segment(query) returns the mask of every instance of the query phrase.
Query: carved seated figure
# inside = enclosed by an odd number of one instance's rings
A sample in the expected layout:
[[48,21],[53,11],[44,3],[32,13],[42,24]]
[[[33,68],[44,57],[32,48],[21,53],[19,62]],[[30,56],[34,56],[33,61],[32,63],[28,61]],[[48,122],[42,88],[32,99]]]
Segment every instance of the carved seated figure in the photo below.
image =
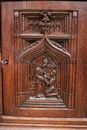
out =
[[57,83],[55,83],[56,77],[56,71],[54,70],[48,75],[47,73],[47,77],[45,81],[47,86],[46,85],[45,96],[57,96],[58,98],[58,94],[57,89],[55,84]]
[[34,75],[34,79],[36,82],[37,87],[36,90],[36,98],[47,97],[51,96],[55,96],[58,97],[58,94],[57,89],[55,84],[57,83],[55,83],[56,77],[56,70],[54,69],[49,73],[46,72],[45,67],[46,69],[48,65],[49,66],[47,59],[44,59],[43,63],[39,66],[36,68],[36,74]]
[[37,98],[44,97],[46,85],[44,78],[45,73],[46,73],[44,69],[47,65],[48,61],[46,58],[42,61],[44,62],[36,68],[36,72],[34,76],[34,78],[33,78],[36,83],[37,87],[36,92],[36,96]]
[[36,70],[36,78],[35,76],[36,80],[37,87],[36,92],[36,96],[37,98],[44,97],[44,90],[45,92],[44,88],[45,90],[44,85],[45,87],[44,80],[44,70],[39,67],[37,67]]

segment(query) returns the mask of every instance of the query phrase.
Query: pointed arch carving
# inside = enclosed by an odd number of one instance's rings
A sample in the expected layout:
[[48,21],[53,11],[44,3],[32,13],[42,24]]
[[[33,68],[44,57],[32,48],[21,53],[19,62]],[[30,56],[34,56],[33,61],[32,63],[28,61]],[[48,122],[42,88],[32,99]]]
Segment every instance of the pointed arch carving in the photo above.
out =
[[[53,41],[52,41],[46,37],[42,38],[39,42],[38,40],[38,45],[37,43],[33,43],[31,47],[31,45],[26,48],[26,50],[21,52],[18,57],[18,60],[22,60],[20,59],[24,60],[22,59],[30,60],[39,56],[46,52],[47,53],[52,56],[52,54],[54,58],[58,59],[58,58],[62,60],[65,58],[66,59],[70,59],[70,57],[71,57],[69,52],[67,51],[61,46],[57,43]],[[53,44],[54,43],[56,44]]]
[[[18,107],[25,107],[27,110],[26,106],[29,108],[46,108],[47,109],[52,108],[50,109],[68,108],[70,109],[75,107],[75,84],[76,62],[76,53],[77,31],[77,15],[78,13],[74,11],[50,11],[46,10],[42,11],[39,10],[35,11],[30,11],[29,13],[18,11],[19,15],[15,17],[15,28],[19,29],[15,33],[15,77],[16,77],[15,81],[16,95],[15,106]],[[19,21],[21,21],[21,24],[19,25]],[[76,14],[75,16],[72,14]],[[19,32],[19,34],[16,33]]]

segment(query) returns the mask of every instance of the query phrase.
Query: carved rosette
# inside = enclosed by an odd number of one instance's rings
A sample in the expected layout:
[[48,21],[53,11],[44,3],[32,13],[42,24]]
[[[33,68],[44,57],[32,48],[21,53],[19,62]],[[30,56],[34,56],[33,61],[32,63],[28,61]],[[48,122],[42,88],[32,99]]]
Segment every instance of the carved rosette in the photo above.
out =
[[[23,108],[26,101],[30,102],[30,106],[28,107],[33,107],[32,104],[33,102],[37,102],[35,108],[40,107],[37,101],[38,101],[38,98],[42,104],[47,102],[51,103],[52,102],[55,104],[56,101],[57,105],[57,108],[61,107],[63,107],[59,105],[59,102],[63,103],[65,109],[66,108],[74,108],[75,94],[75,74],[76,68],[75,70],[76,62],[76,58],[77,26],[77,12],[75,11],[63,12],[53,11],[43,10],[45,11],[27,12],[17,12],[14,14],[19,14],[15,16],[15,49],[15,77],[17,77],[17,82],[15,83],[16,89],[16,107],[20,106],[22,103]],[[48,109],[51,105],[47,105]],[[21,20],[21,24],[19,24],[20,19]],[[19,80],[19,78],[21,83],[20,85]],[[55,105],[54,106],[55,109]]]

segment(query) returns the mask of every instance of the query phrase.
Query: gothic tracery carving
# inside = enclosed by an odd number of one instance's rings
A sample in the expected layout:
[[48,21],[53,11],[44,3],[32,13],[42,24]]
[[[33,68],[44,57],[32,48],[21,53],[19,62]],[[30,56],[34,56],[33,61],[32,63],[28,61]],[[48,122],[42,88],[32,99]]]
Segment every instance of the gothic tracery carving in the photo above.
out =
[[[15,14],[15,64],[15,75],[17,79],[18,77],[16,85],[17,86],[16,91],[17,102],[18,102],[20,97],[20,104],[26,100],[28,100],[32,102],[31,100],[36,101],[40,98],[40,101],[46,103],[46,98],[48,102],[50,100],[49,104],[55,101],[58,105],[58,101],[62,102],[67,108],[74,108],[75,96],[75,89],[76,59],[76,55],[77,33],[77,25],[78,27],[77,20],[78,15],[77,11],[60,11],[44,10],[42,11],[38,10],[36,11],[24,12],[18,11],[18,15]],[[19,78],[21,81],[21,86],[18,80]],[[19,21],[21,21],[21,23],[19,26]],[[41,101],[43,97],[45,100]],[[19,92],[20,89],[23,92]],[[49,107],[48,103],[46,105]],[[21,78],[19,77],[22,76]],[[42,106],[43,108],[43,103]]]
[[45,11],[41,11],[40,14],[42,17],[41,16],[40,20],[36,20],[35,22],[35,20],[31,20],[29,21],[29,25],[36,26],[38,26],[41,30],[45,31],[46,30],[48,32],[50,32],[50,28],[53,28],[51,27],[56,28],[61,26],[61,21],[59,21],[53,20],[55,21],[50,20],[50,16],[52,15],[50,11],[44,10]]

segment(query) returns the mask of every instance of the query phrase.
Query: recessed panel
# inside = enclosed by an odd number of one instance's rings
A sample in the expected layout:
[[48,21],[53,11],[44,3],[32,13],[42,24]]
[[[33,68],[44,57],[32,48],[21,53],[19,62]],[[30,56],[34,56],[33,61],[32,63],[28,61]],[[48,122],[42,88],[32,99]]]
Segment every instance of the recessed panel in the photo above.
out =
[[52,109],[74,109],[75,107],[75,91],[76,85],[75,87],[76,73],[76,56],[77,34],[77,26],[78,26],[77,22],[78,12],[76,11],[62,11],[42,10],[39,10],[35,11],[27,11],[29,12],[23,11],[24,12],[16,11],[14,13],[14,18],[15,28],[14,32],[15,32],[14,36],[15,40],[15,107],[20,108],[24,108],[28,109],[31,108],[35,109],[38,108],[43,109],[41,108]]

